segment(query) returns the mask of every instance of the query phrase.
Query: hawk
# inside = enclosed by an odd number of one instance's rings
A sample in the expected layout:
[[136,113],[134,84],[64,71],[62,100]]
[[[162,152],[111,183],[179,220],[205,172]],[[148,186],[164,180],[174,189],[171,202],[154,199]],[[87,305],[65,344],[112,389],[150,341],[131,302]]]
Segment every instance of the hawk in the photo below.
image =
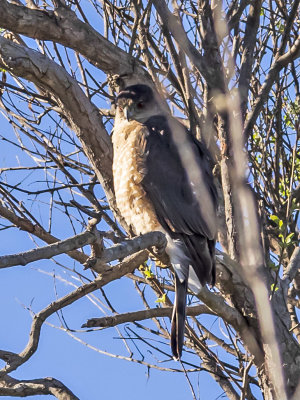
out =
[[116,101],[116,117],[112,137],[114,153],[113,160],[113,173],[116,202],[121,213],[133,233],[137,235],[157,230],[163,232],[167,239],[166,250],[175,273],[175,296],[171,328],[171,349],[175,360],[181,359],[184,339],[187,288],[197,294],[206,283],[215,285],[215,248],[217,196],[210,165],[209,153],[202,143],[196,140],[178,120],[164,111],[151,88],[143,84],[135,84],[127,87],[118,94]]

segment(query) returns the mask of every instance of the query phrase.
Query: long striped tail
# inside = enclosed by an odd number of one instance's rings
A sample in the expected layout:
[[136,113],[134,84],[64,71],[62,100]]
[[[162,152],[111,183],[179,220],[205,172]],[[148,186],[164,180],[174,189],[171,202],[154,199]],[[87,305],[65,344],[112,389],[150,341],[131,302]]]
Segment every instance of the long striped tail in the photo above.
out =
[[178,360],[181,358],[184,339],[185,326],[186,308],[187,284],[187,278],[182,283],[175,272],[175,298],[172,316],[171,337],[171,348],[174,360]]

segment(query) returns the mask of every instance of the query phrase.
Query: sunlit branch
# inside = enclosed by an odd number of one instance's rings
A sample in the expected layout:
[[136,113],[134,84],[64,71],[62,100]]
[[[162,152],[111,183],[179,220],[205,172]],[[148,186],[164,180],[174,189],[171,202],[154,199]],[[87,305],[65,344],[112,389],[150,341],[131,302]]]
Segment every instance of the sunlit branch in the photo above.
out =
[[63,383],[56,379],[48,377],[46,378],[27,380],[18,380],[8,375],[0,377],[0,396],[23,397],[41,395],[51,395],[55,397],[60,400],[79,400],[79,398],[72,393]]
[[[162,308],[147,309],[140,311],[122,314],[100,318],[93,318],[88,320],[82,327],[104,327],[102,328],[112,327],[124,323],[131,322],[160,317],[171,317],[173,307],[166,307]],[[206,313],[215,315],[207,306],[203,305],[197,305],[199,306],[187,307],[186,311],[188,316],[195,316]]]

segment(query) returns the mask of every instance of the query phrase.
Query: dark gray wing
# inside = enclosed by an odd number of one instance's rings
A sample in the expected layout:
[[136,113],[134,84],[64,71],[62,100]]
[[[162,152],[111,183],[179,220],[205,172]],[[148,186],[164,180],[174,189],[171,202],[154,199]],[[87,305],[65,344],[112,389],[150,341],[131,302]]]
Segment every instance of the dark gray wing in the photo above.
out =
[[[165,116],[153,116],[145,124],[148,129],[148,135],[145,139],[143,161],[143,176],[142,184],[154,208],[158,220],[171,237],[183,250],[186,257],[178,268],[183,272],[184,280],[178,278],[175,268],[175,299],[172,317],[171,338],[171,347],[173,355],[176,360],[181,358],[184,339],[186,297],[190,265],[203,286],[207,283],[215,284],[215,237],[216,227],[207,221],[214,221],[217,203],[217,195],[212,176],[207,150],[182,127],[171,121],[172,129],[178,127],[183,135],[187,135],[182,142],[186,142],[193,160],[190,164],[197,168],[201,174],[201,183],[204,187],[197,191],[193,179],[194,174],[189,174],[182,161],[182,152],[178,150],[174,138],[178,136],[173,133]],[[205,196],[201,197],[201,189]],[[208,215],[204,213],[213,213],[214,215]],[[200,208],[198,202],[202,202]]]
[[[145,152],[145,173],[142,185],[150,198],[157,214],[159,221],[168,232],[190,235],[199,234],[211,240],[215,238],[215,233],[208,227],[207,220],[208,217],[215,218],[215,215],[211,216],[203,215],[203,211],[206,207],[202,204],[199,208],[199,202],[204,199],[196,199],[194,188],[194,184],[188,176],[187,172],[182,163],[166,117],[162,116],[154,116],[145,123],[149,131],[149,135],[146,139]],[[208,195],[204,200],[211,202],[212,207],[206,208],[215,212],[217,201],[217,196],[209,163],[209,154],[205,148],[191,135],[187,133],[188,143],[194,159],[201,172],[203,185],[205,185],[205,190]]]
[[[217,202],[217,195],[213,180],[209,159],[209,154],[205,147],[186,131],[186,135],[193,158],[202,175],[202,183],[205,187],[206,196],[204,200],[195,196],[195,184],[191,180],[181,160],[179,153],[166,117],[158,115],[151,118],[145,122],[149,133],[146,138],[143,171],[144,178],[141,182],[155,210],[159,222],[173,239],[178,240],[183,243],[186,254],[201,284],[209,283],[214,284],[215,278],[215,267],[214,254],[216,229],[212,230],[206,222],[208,218],[214,221]],[[205,215],[206,209],[214,213],[214,215]],[[171,126],[178,126],[177,122]],[[202,201],[201,208],[198,204]]]

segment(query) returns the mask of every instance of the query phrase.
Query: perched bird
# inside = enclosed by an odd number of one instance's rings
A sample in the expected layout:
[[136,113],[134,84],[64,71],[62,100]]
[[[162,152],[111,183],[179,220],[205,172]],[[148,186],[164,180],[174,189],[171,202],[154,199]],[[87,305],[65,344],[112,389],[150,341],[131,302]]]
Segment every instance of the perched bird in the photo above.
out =
[[164,111],[149,85],[138,84],[127,87],[119,93],[116,100],[116,116],[112,138],[114,151],[113,166],[114,187],[117,205],[126,222],[134,234],[138,235],[157,230],[164,232],[167,239],[166,250],[175,273],[175,297],[172,317],[171,338],[171,347],[174,359],[180,359],[184,340],[187,287],[197,294],[205,283],[215,284],[215,248],[217,196],[210,167],[209,154],[204,145],[197,141],[179,121]]

